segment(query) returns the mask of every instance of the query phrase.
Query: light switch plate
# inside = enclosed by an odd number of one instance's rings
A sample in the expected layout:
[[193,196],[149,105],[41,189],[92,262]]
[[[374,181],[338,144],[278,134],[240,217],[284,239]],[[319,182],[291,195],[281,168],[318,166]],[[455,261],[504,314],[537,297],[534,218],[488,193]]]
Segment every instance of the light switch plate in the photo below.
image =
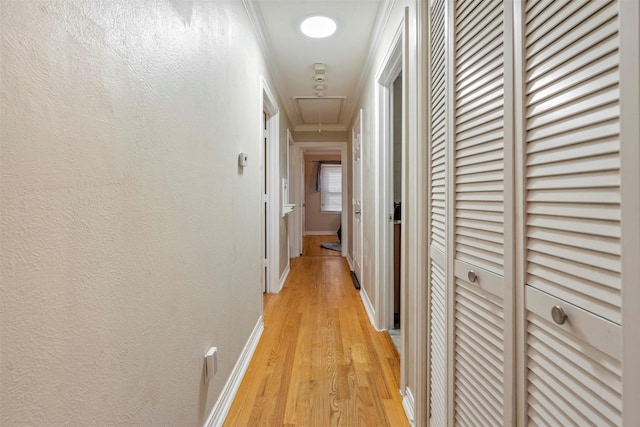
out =
[[217,370],[217,347],[211,347],[205,355],[205,359],[204,376],[205,383],[208,383],[211,378],[216,374]]

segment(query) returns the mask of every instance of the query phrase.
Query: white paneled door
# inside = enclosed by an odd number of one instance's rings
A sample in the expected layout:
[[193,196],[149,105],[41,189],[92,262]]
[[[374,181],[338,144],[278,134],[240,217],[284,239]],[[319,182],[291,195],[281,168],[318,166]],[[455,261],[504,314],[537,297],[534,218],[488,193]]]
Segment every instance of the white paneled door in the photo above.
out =
[[[638,286],[637,277],[624,276],[625,255],[640,261],[639,252],[623,254],[623,239],[638,238],[637,218],[622,215],[625,206],[638,206],[638,182],[625,182],[623,166],[639,169],[640,158],[624,159],[624,146],[634,148],[638,145],[637,125],[625,134],[621,125],[624,115],[638,117],[638,93],[623,93],[620,89],[624,67],[637,67],[637,51],[629,50],[634,61],[626,61],[622,53],[621,11],[626,0],[518,1],[504,0],[430,0],[429,27],[429,244],[429,413],[431,426],[460,425],[622,425],[624,421],[623,390],[639,395],[640,385],[625,379],[625,372],[638,372],[640,357],[623,359],[634,324],[624,324],[625,291]],[[640,16],[635,16],[635,29],[629,33],[637,38]],[[627,44],[637,50],[639,40]]]

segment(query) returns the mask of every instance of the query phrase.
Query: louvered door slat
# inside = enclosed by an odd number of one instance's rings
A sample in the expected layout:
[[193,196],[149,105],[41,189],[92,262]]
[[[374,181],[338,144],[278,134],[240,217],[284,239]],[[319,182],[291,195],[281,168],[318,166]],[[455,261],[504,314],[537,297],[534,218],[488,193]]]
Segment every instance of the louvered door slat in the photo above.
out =
[[447,425],[447,336],[447,299],[445,265],[441,260],[445,259],[446,247],[446,139],[446,105],[445,42],[445,0],[435,0],[431,7],[430,44],[431,60],[430,84],[431,93],[430,104],[430,155],[431,161],[430,204],[431,208],[430,233],[431,273],[429,278],[430,286],[430,328],[429,332],[430,352],[430,382],[429,386],[430,426],[443,427]]
[[[621,291],[619,115],[620,109],[617,3],[610,1],[574,1],[564,4],[539,1],[529,3],[525,20],[525,114],[526,285],[525,290],[526,324],[527,412],[528,422],[533,425],[621,425],[621,370],[620,355]],[[550,311],[553,306],[559,306],[569,313],[569,322],[559,326],[551,320]]]
[[[453,148],[450,152],[454,158],[453,191],[448,196],[453,198],[454,216],[454,253],[456,269],[454,313],[455,338],[454,381],[454,418],[460,425],[504,425],[504,315],[500,275],[504,275],[504,129],[505,123],[504,100],[504,5],[502,1],[472,0],[454,3],[454,71]],[[458,270],[476,266],[482,275],[480,281],[490,286],[479,287],[467,281],[467,272]]]
[[[612,321],[620,322],[620,193],[618,176],[620,167],[619,148],[619,56],[617,52],[617,5],[613,2],[592,2],[576,1],[566,8],[553,7],[545,20],[531,19],[526,32],[526,82],[528,89],[526,100],[526,146],[528,269],[528,284],[564,298],[568,301]],[[592,179],[585,186],[585,176],[606,176],[615,177],[607,180]],[[569,61],[561,61],[570,51],[572,55]],[[595,269],[589,277],[580,275]],[[558,226],[564,224],[572,224],[563,229]],[[560,261],[550,265],[553,257]],[[561,260],[568,260],[567,265],[561,265]],[[606,279],[604,283],[593,278]]]
[[431,383],[430,389],[431,415],[431,425],[436,426],[446,426],[446,374],[446,334],[445,313],[446,295],[445,276],[444,272],[436,263],[431,262],[431,320],[430,331],[431,353],[431,367],[430,371]]

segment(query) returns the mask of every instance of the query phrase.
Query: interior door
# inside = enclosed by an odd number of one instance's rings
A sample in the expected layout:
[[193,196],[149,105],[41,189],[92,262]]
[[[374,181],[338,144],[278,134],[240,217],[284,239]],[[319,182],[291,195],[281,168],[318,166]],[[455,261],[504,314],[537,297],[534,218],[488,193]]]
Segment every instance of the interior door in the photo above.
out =
[[353,233],[354,238],[353,245],[353,255],[354,271],[359,281],[362,281],[362,205],[361,201],[362,193],[362,161],[361,157],[362,153],[362,110],[360,110],[359,116],[352,132],[353,160]]
[[449,144],[450,181],[453,185],[449,193],[450,200],[451,238],[448,251],[453,260],[449,280],[453,357],[452,400],[454,404],[450,423],[493,425],[510,425],[510,418],[506,411],[512,410],[512,404],[507,400],[509,383],[506,379],[505,367],[508,363],[507,341],[513,338],[505,336],[505,247],[509,247],[504,235],[510,234],[505,225],[505,213],[512,215],[505,207],[505,164],[506,116],[510,113],[505,108],[505,1],[470,0],[450,3],[450,31],[453,47],[451,81],[452,140]]
[[524,3],[525,86],[529,89],[524,98],[526,115],[524,148],[525,164],[526,283],[525,290],[526,353],[526,423],[542,425],[622,425],[622,345],[620,141],[620,70],[619,3],[614,1],[579,1],[562,4],[541,0]]
[[428,261],[430,265],[430,328],[429,332],[430,352],[430,386],[429,399],[431,417],[430,425],[434,427],[445,427],[447,423],[447,324],[446,259],[446,206],[445,202],[446,186],[446,83],[445,29],[445,0],[436,0],[431,7],[430,44],[430,86],[431,90],[430,107],[430,204],[431,208],[429,229],[430,257]]

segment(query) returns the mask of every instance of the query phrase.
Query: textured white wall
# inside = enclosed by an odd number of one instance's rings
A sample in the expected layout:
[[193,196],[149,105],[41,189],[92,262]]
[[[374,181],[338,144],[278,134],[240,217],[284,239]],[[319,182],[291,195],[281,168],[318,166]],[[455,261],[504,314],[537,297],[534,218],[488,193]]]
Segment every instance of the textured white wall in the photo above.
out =
[[[259,75],[264,73],[263,59],[240,1],[137,0],[91,1],[0,0],[1,57],[0,169],[1,188],[0,425],[203,425],[262,310],[260,265],[261,151],[259,134],[261,113]],[[202,382],[202,357],[210,345],[219,346],[219,372],[207,387]],[[249,153],[249,167],[241,172],[236,163],[240,151]]]

